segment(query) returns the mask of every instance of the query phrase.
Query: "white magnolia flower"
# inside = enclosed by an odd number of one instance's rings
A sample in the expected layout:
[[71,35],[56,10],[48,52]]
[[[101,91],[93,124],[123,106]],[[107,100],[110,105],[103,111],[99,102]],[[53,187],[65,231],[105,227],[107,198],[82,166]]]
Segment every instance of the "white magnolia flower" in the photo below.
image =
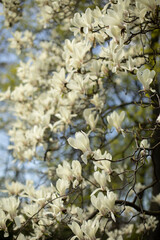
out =
[[96,239],[96,238],[95,236],[97,231],[99,227],[99,221],[95,221],[89,220],[88,221],[84,221],[81,227],[81,228],[83,232],[88,238],[90,240]]
[[79,13],[75,13],[75,14],[72,20],[72,24],[76,27],[72,27],[71,29],[74,33],[75,36],[78,32],[81,33],[82,31],[81,29],[83,29],[83,32],[85,34],[89,33],[88,32],[92,27],[93,18],[92,16],[92,12],[90,8],[87,8],[84,14],[82,14],[82,17]]
[[10,214],[11,219],[14,219],[15,218],[17,213],[17,209],[20,203],[20,200],[15,198],[15,197],[12,196],[8,198],[2,198],[0,202],[0,208],[6,212]]
[[142,150],[141,150],[140,154],[142,155],[140,156],[144,156],[148,155],[148,150],[146,150],[146,148],[150,148],[150,144],[149,144],[147,139],[143,139],[140,143],[140,148],[144,149]]
[[67,80],[65,75],[66,75],[64,67],[63,69],[62,67],[59,73],[55,72],[54,71],[54,75],[52,79],[54,89],[58,90],[59,91],[63,91],[64,88],[66,83],[67,83]]
[[100,186],[103,190],[106,189],[106,185],[108,178],[108,177],[105,171],[104,170],[101,172],[97,171],[93,173],[95,174],[93,174],[96,181]]
[[64,165],[59,164],[56,170],[56,172],[58,176],[59,177],[66,180],[71,181],[72,181],[73,177],[72,169],[71,168],[69,163],[65,160],[64,160],[62,164]]
[[87,134],[82,131],[80,132],[76,132],[75,137],[75,139],[71,137],[69,139],[68,137],[68,142],[73,148],[81,150],[84,154],[81,156],[83,161],[86,163],[87,163],[87,156],[90,155],[91,152],[89,139]]
[[106,62],[108,68],[113,72],[117,73],[122,66],[123,66],[122,61],[125,56],[125,51],[124,53],[123,45],[121,44],[117,45],[117,44],[113,38],[110,42],[108,47],[106,48],[107,47],[102,47],[100,54],[101,57],[106,57],[104,58],[108,59]]
[[80,227],[78,223],[76,222],[71,222],[73,223],[69,225],[69,226],[74,234],[77,236],[75,237],[71,238],[74,239],[77,237],[78,237],[79,240],[83,240],[84,239],[83,236],[83,232]]
[[59,113],[55,114],[56,117],[60,119],[59,121],[55,122],[54,126],[52,127],[58,126],[56,125],[64,124],[68,125],[72,122],[71,121],[72,118],[78,116],[75,114],[71,114],[71,109],[67,109],[66,107],[60,107],[59,109]]
[[101,111],[104,105],[104,102],[103,101],[98,94],[94,94],[92,99],[89,101],[96,106],[95,107]]
[[98,161],[94,161],[95,169],[95,171],[98,167],[99,168],[103,170],[107,173],[107,181],[111,182],[109,181],[111,181],[111,177],[110,176],[112,172],[111,163],[110,159],[111,161],[112,159],[112,155],[106,151],[105,150],[104,154],[102,154],[100,149],[97,150],[93,152],[93,158],[96,160],[100,160]]
[[121,35],[121,29],[117,26],[112,26],[111,28],[107,29],[106,28],[106,33],[111,37],[115,40],[114,41],[118,43],[120,41]]
[[102,20],[107,27],[108,25],[111,29],[114,26],[116,26],[120,28],[121,29],[125,28],[124,27],[124,24],[122,18],[123,15],[122,12],[117,13],[117,12],[110,9],[109,9],[105,15],[102,19]]
[[75,92],[79,95],[84,94],[88,91],[88,89],[92,88],[95,83],[91,80],[91,78],[89,74],[84,77],[83,76],[79,74],[75,74],[73,79],[71,79],[67,85],[67,87],[71,90]]
[[87,220],[89,221],[83,221],[83,222],[80,228],[79,224],[76,222],[71,222],[73,223],[69,225],[69,226],[73,232],[76,236],[73,237],[72,240],[75,239],[76,239],[76,237],[80,240],[89,239],[87,240],[92,240],[96,239],[95,235],[99,227],[99,222],[97,221]]
[[110,125],[114,127],[115,127],[118,132],[122,130],[121,127],[123,121],[125,117],[125,113],[123,110],[120,114],[120,115],[115,111],[107,117],[107,120]]
[[60,194],[60,195],[64,195],[66,193],[66,189],[68,189],[70,184],[70,182],[65,179],[58,179],[56,183],[56,187],[58,191]]
[[82,179],[81,172],[82,174],[82,167],[79,161],[77,160],[73,160],[72,163],[72,172],[74,177],[79,181]]
[[14,195],[18,195],[24,188],[24,187],[21,183],[17,182],[13,182],[10,184],[9,185],[7,181],[5,184],[6,188],[9,193],[9,194]]
[[144,71],[138,70],[137,72],[137,76],[138,80],[142,83],[144,90],[148,90],[150,89],[150,85],[152,82],[155,75],[156,74],[154,70],[150,71],[149,69],[145,69]]
[[87,124],[90,126],[92,132],[96,127],[96,125],[98,121],[99,116],[98,113],[96,117],[95,114],[96,116],[96,112],[92,112],[92,109],[85,109],[83,113],[83,115],[85,119]]
[[113,213],[115,210],[115,202],[117,198],[117,195],[115,193],[107,191],[107,196],[106,196],[101,192],[98,193],[97,197],[94,195],[91,196],[91,202],[94,207],[98,209],[101,215],[104,216],[108,213],[110,212],[111,214],[112,219],[115,221],[115,218]]
[[65,42],[64,51],[65,49],[63,56],[66,62],[67,69],[69,72],[74,69],[79,69],[83,64],[85,57],[87,53],[90,49],[91,48],[91,44],[84,42],[86,41],[75,42],[75,39],[74,39],[71,41],[67,39]]
[[76,149],[80,149],[83,153],[87,151],[91,151],[90,148],[90,144],[89,139],[87,134],[82,131],[80,132],[76,132],[75,137],[75,139],[71,137],[69,139],[68,137],[68,142],[72,147]]

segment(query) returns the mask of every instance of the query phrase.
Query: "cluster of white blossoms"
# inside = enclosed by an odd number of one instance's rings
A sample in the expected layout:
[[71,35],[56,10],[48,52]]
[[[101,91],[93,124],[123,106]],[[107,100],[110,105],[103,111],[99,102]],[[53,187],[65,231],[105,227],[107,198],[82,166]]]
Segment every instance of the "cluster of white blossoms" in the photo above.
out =
[[147,231],[151,229],[154,231],[155,230],[158,223],[158,219],[157,221],[156,217],[152,216],[148,217],[146,217],[146,221],[145,224],[141,224],[139,225],[137,230],[136,233],[141,233],[145,231],[146,229]]
[[[7,184],[8,193],[12,195],[7,198],[1,198],[0,205],[1,218],[0,223],[0,230],[3,230],[5,233],[5,237],[8,237],[9,235],[7,227],[9,223],[13,222],[13,229],[16,230],[22,227],[26,220],[26,217],[31,219],[34,214],[36,216],[32,220],[31,226],[33,223],[35,233],[37,238],[33,235],[33,237],[26,237],[22,235],[24,237],[21,239],[37,239],[42,236],[43,236],[45,229],[43,225],[45,224],[48,226],[51,224],[56,224],[56,221],[62,217],[64,209],[65,209],[64,202],[59,196],[58,192],[53,186],[49,187],[45,187],[41,186],[41,188],[37,190],[33,185],[33,181],[28,181],[25,186],[21,184],[20,189],[18,181],[10,186]],[[24,198],[28,200],[20,204],[20,199]],[[19,188],[19,191],[16,192],[16,197],[14,190]],[[45,204],[47,206],[44,208]],[[29,204],[26,202],[29,201]]]
[[9,39],[10,43],[10,48],[16,49],[17,54],[20,54],[22,49],[27,49],[29,47],[30,49],[33,45],[34,37],[32,33],[27,30],[22,34],[23,33],[18,31],[14,32],[13,37],[14,38]]
[[19,0],[2,0],[1,2],[3,3],[3,7],[5,19],[5,25],[8,27],[12,26],[14,24],[20,20],[21,19],[22,11],[22,5],[23,1]]
[[[107,3],[102,9],[97,6],[93,9],[87,8],[84,13],[75,13],[72,20],[67,22],[69,28],[74,34],[74,38],[65,40],[61,46],[52,39],[48,41],[40,41],[37,53],[32,53],[36,43],[36,36],[29,32],[15,32],[10,40],[10,46],[16,50],[18,54],[24,49],[31,48],[26,61],[20,63],[17,69],[17,75],[21,82],[13,91],[9,89],[0,95],[1,100],[9,100],[14,103],[14,112],[16,119],[9,132],[11,143],[9,147],[13,152],[14,160],[18,161],[47,160],[51,162],[48,166],[53,184],[49,187],[42,186],[36,190],[32,181],[28,182],[24,185],[18,183],[6,184],[7,193],[12,196],[0,199],[0,230],[4,231],[5,236],[9,235],[8,223],[13,223],[13,232],[18,233],[18,239],[35,240],[58,231],[59,225],[63,225],[73,233],[72,239],[87,240],[97,240],[106,232],[106,239],[123,239],[123,235],[132,234],[133,227],[132,222],[127,229],[123,228],[117,232],[113,230],[117,219],[122,213],[116,205],[119,204],[126,207],[130,191],[136,199],[139,194],[135,191],[137,172],[143,163],[139,159],[139,155],[147,155],[150,146],[146,139],[135,138],[136,151],[129,158],[138,165],[127,170],[127,165],[123,164],[116,168],[115,164],[128,158],[115,160],[112,148],[108,139],[108,133],[121,137],[120,148],[126,140],[121,136],[137,133],[121,127],[128,123],[125,111],[125,104],[120,105],[120,111],[113,107],[113,93],[109,90],[111,74],[115,74],[121,80],[126,74],[132,74],[143,86],[142,93],[153,91],[156,71],[147,69],[141,70],[141,66],[147,63],[148,55],[145,51],[149,47],[148,32],[158,28],[155,20],[160,6],[160,0],[120,0]],[[77,1],[68,1],[54,0],[50,1],[36,0],[40,10],[40,20],[43,26],[54,21],[63,19],[71,13]],[[143,217],[145,222],[136,233],[140,233],[145,228],[155,230],[157,222],[151,217],[147,219]],[[28,226],[32,229],[30,236],[23,236],[23,229]],[[115,133],[109,131],[108,124],[116,129]],[[132,207],[138,209],[133,199]],[[132,184],[128,192],[125,187]],[[102,47],[96,52],[97,44]],[[160,202],[158,197],[153,200]],[[124,194],[118,194],[120,189]],[[106,101],[109,94],[110,100]]]
[[[41,24],[46,27],[46,25],[53,22],[53,21],[57,21],[58,22],[64,20],[64,18],[68,18],[74,10],[74,6],[76,3],[76,1],[72,0],[49,0],[51,1],[36,0],[36,2],[40,8],[39,16],[39,20],[40,24]],[[63,21],[64,24],[67,22]]]
[[110,125],[110,126],[114,126],[116,128],[117,132],[122,131],[122,130],[121,126],[123,121],[125,117],[125,113],[126,112],[122,111],[119,116],[118,113],[114,111],[111,115],[107,117],[107,120]]

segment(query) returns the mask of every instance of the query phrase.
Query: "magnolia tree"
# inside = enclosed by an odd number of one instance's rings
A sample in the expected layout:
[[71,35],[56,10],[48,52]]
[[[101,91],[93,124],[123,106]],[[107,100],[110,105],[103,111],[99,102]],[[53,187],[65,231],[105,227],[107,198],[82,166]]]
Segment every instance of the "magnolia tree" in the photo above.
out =
[[160,201],[160,165],[159,161],[160,147],[160,95],[158,82],[159,76],[159,66],[160,0],[129,0],[95,1],[91,3],[87,1],[67,0],[36,0],[30,9],[35,17],[32,28],[22,29],[21,22],[25,17],[25,5],[23,1],[7,0],[2,0],[6,28],[11,27],[13,37],[9,39],[10,47],[15,50],[21,60],[18,66],[17,73],[20,83],[14,90],[9,89],[0,95],[1,101],[8,101],[11,105],[15,119],[9,132],[11,143],[9,147],[13,155],[13,161],[21,163],[34,161],[36,168],[40,166],[48,167],[45,173],[48,179],[47,183],[42,185],[37,188],[34,182],[34,176],[25,183],[15,182],[5,182],[5,195],[0,200],[0,239],[30,240],[69,239],[89,240],[102,239],[112,240],[133,239],[159,239]]

